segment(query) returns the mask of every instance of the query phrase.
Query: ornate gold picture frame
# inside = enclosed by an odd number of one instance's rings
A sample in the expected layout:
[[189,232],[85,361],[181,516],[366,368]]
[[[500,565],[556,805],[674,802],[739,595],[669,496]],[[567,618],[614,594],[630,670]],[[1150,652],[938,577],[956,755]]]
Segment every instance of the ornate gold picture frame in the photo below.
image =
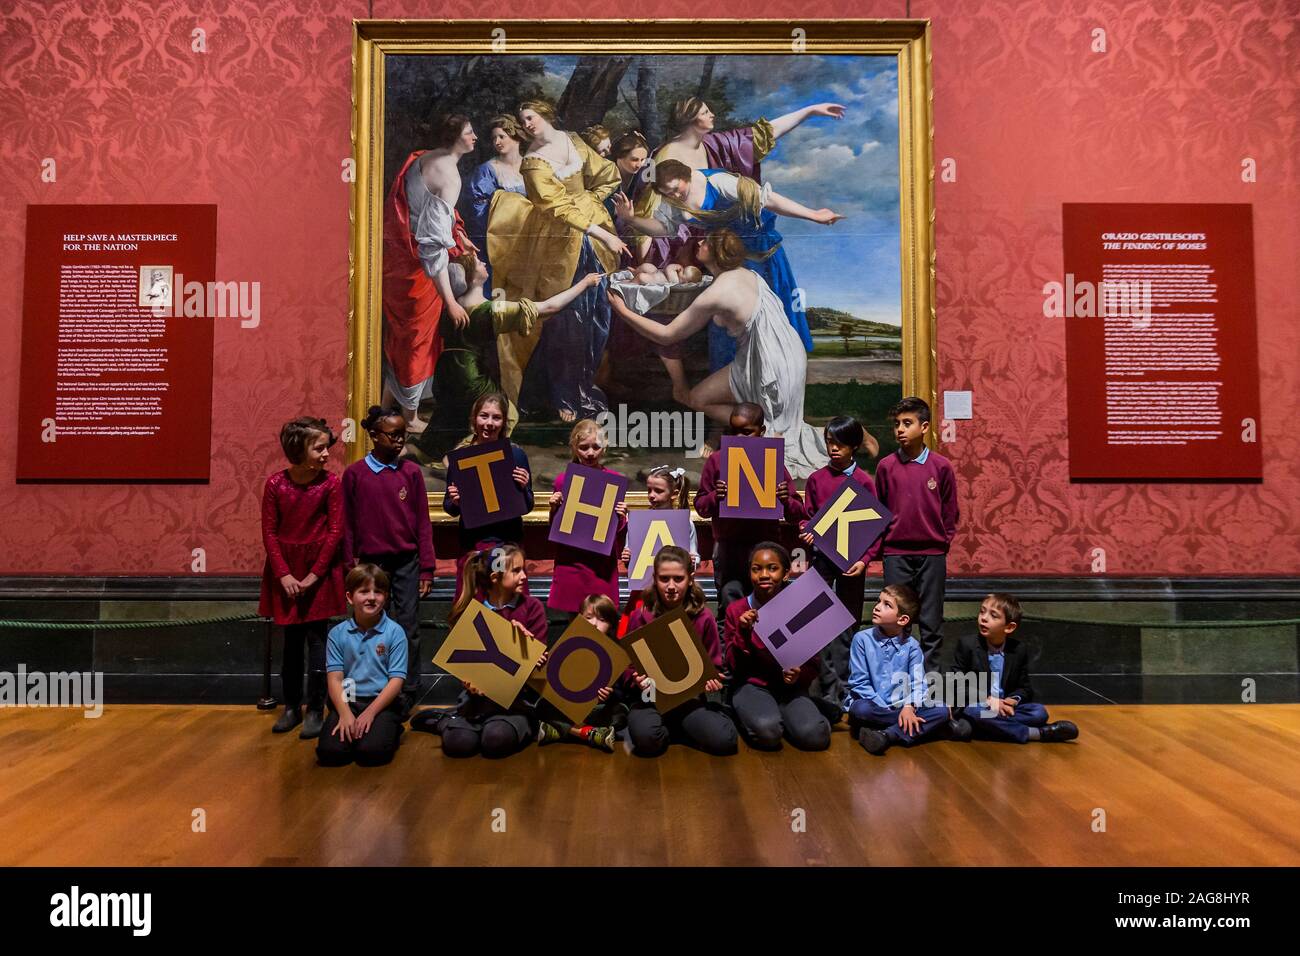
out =
[[[348,415],[357,423],[381,396],[383,359],[381,283],[385,193],[385,76],[391,56],[457,57],[638,55],[751,56],[855,56],[891,58],[897,81],[898,250],[902,393],[920,395],[936,407],[934,216],[929,22],[918,20],[809,20],[805,21],[639,20],[578,21],[466,20],[394,21],[354,20],[352,140],[356,174],[352,190]],[[356,461],[368,451],[368,440],[358,427],[348,460]],[[431,514],[442,519],[441,491],[429,493]],[[539,487],[536,519],[545,519],[544,493]],[[644,504],[644,494],[629,494],[630,505]]]

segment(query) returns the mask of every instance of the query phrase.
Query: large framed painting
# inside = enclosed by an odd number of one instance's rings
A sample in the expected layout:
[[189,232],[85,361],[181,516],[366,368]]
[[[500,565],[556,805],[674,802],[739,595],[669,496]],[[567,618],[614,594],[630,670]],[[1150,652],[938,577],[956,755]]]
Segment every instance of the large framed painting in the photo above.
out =
[[[350,415],[358,422],[371,404],[398,405],[409,423],[406,453],[423,466],[433,507],[446,487],[447,453],[470,438],[473,407],[485,394],[504,394],[506,427],[528,456],[535,487],[544,491],[573,458],[568,438],[576,421],[594,419],[608,444],[604,463],[630,477],[635,490],[655,466],[684,469],[694,484],[737,402],[760,406],[796,480],[827,462],[822,428],[834,415],[854,415],[869,429],[864,466],[894,447],[885,412],[904,392],[935,400],[932,135],[928,33],[926,21],[622,21],[356,21],[354,55],[356,176],[353,208]],[[352,454],[365,454],[368,439],[360,432]]]

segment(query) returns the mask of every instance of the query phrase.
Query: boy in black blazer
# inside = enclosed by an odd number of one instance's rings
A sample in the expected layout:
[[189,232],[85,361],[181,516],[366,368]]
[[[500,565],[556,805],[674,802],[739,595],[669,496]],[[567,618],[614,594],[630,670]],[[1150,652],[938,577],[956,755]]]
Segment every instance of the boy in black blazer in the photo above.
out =
[[1013,595],[993,592],[984,599],[978,617],[978,636],[963,636],[956,649],[953,671],[965,675],[987,675],[988,696],[983,706],[977,704],[955,709],[951,728],[954,739],[967,740],[973,735],[985,739],[1023,743],[1035,741],[1054,742],[1073,740],[1079,735],[1076,725],[1068,721],[1048,722],[1047,708],[1033,700],[1033,691],[1030,677],[1028,648],[1012,636],[1021,621],[1021,606]]

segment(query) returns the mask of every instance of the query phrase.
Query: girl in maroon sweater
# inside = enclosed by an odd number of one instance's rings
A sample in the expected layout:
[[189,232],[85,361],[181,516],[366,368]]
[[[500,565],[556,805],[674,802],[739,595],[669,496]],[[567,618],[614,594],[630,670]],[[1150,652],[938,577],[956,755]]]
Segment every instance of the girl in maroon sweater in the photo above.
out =
[[807,692],[820,671],[816,657],[795,668],[783,670],[753,630],[762,608],[785,584],[791,568],[790,553],[777,542],[760,542],[750,553],[751,594],[730,604],[726,610],[724,628],[725,659],[732,676],[732,704],[740,727],[755,749],[780,750],[783,735],[800,750],[819,751],[830,747],[831,726]]
[[324,470],[335,438],[323,419],[303,416],[283,425],[279,440],[291,467],[271,474],[265,483],[261,511],[262,534],[267,556],[262,580],[259,613],[285,628],[281,676],[285,710],[272,728],[273,733],[285,733],[304,721],[300,711],[303,700],[304,643],[308,646],[307,715],[300,739],[319,738],[324,716],[327,623],[331,617],[342,614],[346,607],[339,545],[343,534],[343,493],[339,477]]
[[[650,687],[649,679],[630,668],[626,677],[632,689],[632,706],[628,718],[628,736],[635,754],[641,756],[659,756],[673,741],[687,743],[713,755],[731,755],[737,751],[737,729],[721,709],[722,680],[713,679],[705,685],[705,693],[661,715],[642,693]],[[721,672],[725,666],[715,618],[706,608],[704,593],[694,580],[690,554],[680,547],[670,545],[662,548],[655,559],[653,585],[645,590],[643,606],[634,613],[629,624],[629,636],[660,614],[682,607],[714,664]]]
[[[466,757],[479,753],[487,757],[504,757],[519,751],[537,736],[536,695],[525,686],[514,705],[507,709],[489,699],[470,683],[462,681],[463,693],[457,707],[447,715],[439,715],[434,730],[441,735],[443,751],[447,756]],[[501,543],[470,554],[465,561],[460,595],[448,615],[448,623],[453,626],[475,598],[511,622],[517,632],[546,644],[547,627],[546,611],[539,601],[524,590],[526,575],[523,549],[515,543]],[[539,668],[546,662],[544,653],[534,667]]]

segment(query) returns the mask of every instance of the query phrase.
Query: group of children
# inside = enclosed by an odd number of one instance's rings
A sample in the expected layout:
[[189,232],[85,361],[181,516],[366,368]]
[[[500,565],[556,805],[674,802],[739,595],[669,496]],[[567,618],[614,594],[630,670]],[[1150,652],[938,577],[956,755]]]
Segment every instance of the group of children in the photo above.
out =
[[[404,417],[375,407],[363,422],[374,449],[339,477],[325,470],[335,438],[325,420],[302,416],[283,425],[279,440],[290,467],[270,475],[264,486],[261,521],[266,557],[259,612],[285,628],[281,675],[285,708],[273,726],[273,733],[285,733],[302,724],[300,738],[321,740],[318,750],[322,762],[334,762],[356,749],[358,761],[391,755],[418,690],[420,669],[419,599],[428,594],[434,577],[435,559],[423,477],[418,465],[401,457],[406,435]],[[328,621],[344,612],[351,607],[351,619],[327,631]],[[303,715],[304,644],[307,649],[307,701]],[[327,723],[325,713],[327,685],[331,714]],[[340,741],[359,745],[339,751]],[[358,742],[376,733],[365,749]],[[363,712],[350,719],[360,702]]]
[[[546,606],[529,592],[520,518],[484,529],[460,529],[461,555],[451,625],[476,599],[546,647],[549,614],[582,618],[607,635],[619,637],[681,607],[719,674],[698,696],[661,715],[654,705],[650,679],[630,668],[601,693],[591,713],[577,725],[544,700],[531,683],[507,709],[467,682],[454,709],[410,715],[420,678],[419,597],[427,594],[433,574],[432,534],[420,467],[402,456],[407,422],[399,409],[373,407],[363,422],[374,449],[337,478],[324,470],[334,438],[324,420],[301,418],[285,424],[280,437],[290,467],[269,477],[263,499],[263,530],[267,553],[261,611],[286,627],[282,677],[286,708],[272,730],[282,734],[303,723],[301,738],[317,738],[320,763],[384,763],[395,753],[405,723],[440,734],[445,755],[504,757],[530,744],[573,740],[610,752],[622,737],[636,755],[653,756],[680,742],[717,756],[736,752],[741,736],[755,749],[778,749],[784,740],[803,750],[826,750],[833,725],[845,717],[860,744],[873,755],[933,738],[1057,741],[1075,739],[1078,730],[1068,722],[1050,723],[1045,709],[1034,701],[1026,650],[1014,636],[1022,615],[1014,596],[990,593],[981,606],[977,635],[964,638],[956,649],[952,670],[978,679],[979,698],[943,701],[930,688],[939,664],[946,556],[960,517],[951,463],[925,446],[931,414],[923,399],[906,398],[890,410],[899,450],[879,461],[874,481],[855,458],[875,441],[850,417],[836,417],[824,429],[830,462],[808,478],[802,497],[786,472],[776,490],[786,517],[812,552],[811,565],[828,580],[857,622],[863,617],[867,564],[882,560],[885,584],[871,612],[871,627],[841,632],[814,660],[783,669],[754,631],[761,610],[791,579],[792,555],[779,541],[780,522],[722,518],[718,506],[727,489],[716,456],[706,458],[693,508],[712,522],[718,614],[712,613],[694,576],[699,557],[693,532],[688,548],[663,546],[654,559],[652,583],[619,611],[619,563],[628,561],[626,504],[617,505],[617,542],[607,555],[560,544]],[[857,481],[894,514],[886,533],[844,573],[816,551],[808,523],[846,480]],[[467,445],[508,436],[508,401],[490,392],[473,402]],[[652,468],[646,480],[650,508],[685,507],[690,484],[682,469]],[[603,430],[591,419],[576,422],[569,438],[573,461],[603,471]],[[734,435],[763,435],[762,408],[744,402],[733,408],[727,431]],[[514,479],[531,503],[531,477],[523,450],[514,445]],[[549,500],[552,517],[565,499],[562,473]],[[443,508],[459,515],[459,491],[449,483]],[[303,644],[309,663],[306,717],[302,716]],[[327,619],[342,613],[345,599],[353,613],[326,634]]]

